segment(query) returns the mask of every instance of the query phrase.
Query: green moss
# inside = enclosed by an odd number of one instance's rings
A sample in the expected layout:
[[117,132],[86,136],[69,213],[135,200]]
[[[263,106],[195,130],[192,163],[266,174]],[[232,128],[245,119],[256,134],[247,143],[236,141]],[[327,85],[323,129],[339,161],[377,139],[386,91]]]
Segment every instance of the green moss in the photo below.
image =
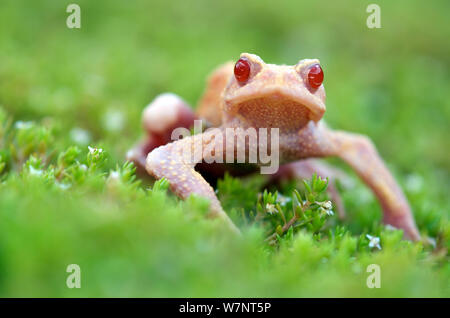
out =
[[[345,5],[287,2],[273,5],[259,1],[186,4],[186,0],[169,5],[138,1],[133,5],[107,1],[77,1],[82,9],[82,29],[70,30],[65,27],[65,5],[52,1],[23,2],[7,0],[0,5],[0,234],[0,296],[82,297],[87,296],[217,296],[306,297],[310,296],[397,297],[450,297],[450,272],[448,250],[450,246],[448,131],[449,114],[449,30],[444,1],[423,4],[404,1],[379,1],[382,11],[382,30],[368,30],[365,25],[367,3]],[[170,89],[194,103],[203,90],[205,76],[215,65],[237,57],[241,51],[255,52],[270,63],[295,63],[301,57],[320,57],[324,69],[328,100],[326,119],[330,126],[370,135],[407,194],[424,241],[416,244],[402,240],[402,232],[382,225],[380,209],[371,192],[346,168],[355,184],[350,188],[340,187],[349,219],[342,221],[327,211],[326,182],[316,179],[283,184],[279,189],[264,189],[265,180],[259,175],[240,179],[227,176],[218,182],[218,195],[224,207],[242,231],[241,238],[230,233],[219,220],[205,219],[209,204],[196,196],[182,202],[172,195],[165,180],[150,185],[137,179],[132,165],[124,161],[124,155],[140,136],[140,110],[157,94]],[[68,264],[81,265],[81,289],[70,289],[65,286]],[[371,289],[366,286],[367,265],[378,264],[381,269],[381,289]],[[381,250],[370,244],[367,234],[379,238]],[[292,226],[282,227],[298,214]]]

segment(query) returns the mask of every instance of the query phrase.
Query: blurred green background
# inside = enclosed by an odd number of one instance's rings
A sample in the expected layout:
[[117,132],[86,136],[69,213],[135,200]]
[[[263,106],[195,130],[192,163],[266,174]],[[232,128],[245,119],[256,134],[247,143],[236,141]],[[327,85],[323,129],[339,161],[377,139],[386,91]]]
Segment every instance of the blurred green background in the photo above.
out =
[[[46,151],[48,163],[55,162],[58,153],[75,144],[86,154],[88,145],[101,146],[109,155],[102,172],[123,164],[126,151],[141,137],[140,112],[158,93],[169,91],[179,94],[194,106],[203,90],[206,76],[218,64],[237,58],[241,52],[255,53],[268,63],[293,64],[304,58],[319,58],[325,73],[327,111],[324,118],[332,127],[369,135],[406,191],[421,231],[431,237],[448,235],[450,172],[448,125],[450,118],[450,26],[448,18],[449,1],[376,1],[381,8],[381,29],[368,29],[366,7],[373,1],[252,1],[75,1],[81,8],[81,29],[66,28],[66,8],[70,1],[30,1],[2,0],[0,4],[0,106],[13,122],[24,121],[52,127],[53,139]],[[417,245],[396,242],[391,251],[362,255],[355,266],[351,253],[340,255],[341,249],[313,243],[307,234],[301,234],[294,244],[295,254],[286,249],[271,257],[257,244],[261,238],[256,230],[249,230],[244,240],[224,239],[209,222],[181,218],[190,210],[203,210],[192,203],[180,204],[171,197],[127,190],[123,193],[110,193],[103,180],[89,186],[81,185],[69,195],[44,187],[40,181],[29,181],[21,172],[21,165],[10,161],[0,189],[0,296],[380,296],[449,296],[449,266],[446,251],[438,266],[433,260],[426,267],[420,264],[437,253],[420,251]],[[355,223],[349,225],[356,235],[380,218],[379,207],[361,184],[357,190],[343,194]],[[391,264],[385,275],[391,278],[389,288],[371,290],[365,287],[364,264],[375,261]],[[85,276],[80,291],[65,288],[65,264],[79,263]],[[328,253],[333,262],[321,266],[322,253]],[[409,245],[403,255],[396,243]],[[3,143],[4,156],[10,145]],[[362,193],[371,197],[364,202]]]

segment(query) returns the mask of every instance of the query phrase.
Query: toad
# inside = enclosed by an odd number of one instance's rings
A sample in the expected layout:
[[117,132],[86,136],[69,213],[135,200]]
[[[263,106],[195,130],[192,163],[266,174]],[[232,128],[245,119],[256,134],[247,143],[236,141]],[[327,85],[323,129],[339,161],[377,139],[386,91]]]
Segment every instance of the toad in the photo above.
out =
[[[236,160],[240,152],[249,158],[264,147],[265,153],[272,153],[276,142],[277,158],[282,167],[272,173],[274,179],[302,177],[307,171],[317,171],[319,175],[327,174],[330,169],[325,169],[312,158],[337,157],[347,163],[374,193],[382,208],[384,222],[404,231],[406,237],[413,240],[420,239],[407,199],[380,157],[374,145],[368,137],[358,134],[331,129],[321,120],[326,110],[323,70],[318,59],[303,59],[293,66],[268,64],[255,54],[243,53],[236,63],[229,62],[219,67],[211,74],[205,91],[195,113],[178,95],[167,93],[160,95],[143,110],[143,126],[147,133],[146,141],[128,152],[128,159],[157,179],[165,178],[169,181],[171,190],[183,200],[192,194],[207,198],[210,202],[210,215],[224,219],[233,229],[237,230],[223,209],[213,188],[206,180],[213,169],[208,172],[208,167],[224,161],[229,155]],[[212,129],[173,141],[173,131],[177,128],[191,128],[197,119],[203,119]],[[236,136],[227,138],[226,129],[240,129],[248,134],[234,143]],[[256,154],[256,164],[263,167],[266,163]],[[255,129],[257,139],[250,138],[249,129]],[[195,169],[202,166],[207,172],[202,174]],[[261,129],[266,129],[265,137],[261,135]],[[262,138],[266,143],[261,143]]]

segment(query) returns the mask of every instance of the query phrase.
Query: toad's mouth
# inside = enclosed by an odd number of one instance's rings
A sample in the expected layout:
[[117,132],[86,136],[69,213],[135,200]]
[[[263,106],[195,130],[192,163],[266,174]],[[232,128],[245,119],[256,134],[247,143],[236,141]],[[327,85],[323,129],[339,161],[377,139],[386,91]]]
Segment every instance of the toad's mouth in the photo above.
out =
[[262,97],[243,101],[235,105],[236,114],[254,127],[263,128],[278,128],[282,131],[293,131],[298,130],[305,126],[313,117],[310,107],[305,106],[303,103],[285,97],[277,96],[272,96],[268,97]]

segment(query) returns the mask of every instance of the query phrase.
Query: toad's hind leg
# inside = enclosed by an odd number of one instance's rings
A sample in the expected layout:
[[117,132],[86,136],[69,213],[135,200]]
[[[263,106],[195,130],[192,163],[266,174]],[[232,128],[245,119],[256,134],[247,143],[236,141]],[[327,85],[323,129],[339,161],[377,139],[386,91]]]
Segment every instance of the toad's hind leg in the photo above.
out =
[[228,62],[216,68],[209,76],[205,90],[198,104],[196,112],[199,117],[205,119],[210,126],[217,127],[222,124],[222,111],[221,106],[222,98],[222,94],[229,80],[233,73],[233,62]]
[[285,164],[280,167],[277,173],[271,176],[270,183],[275,182],[280,182],[281,180],[304,179],[310,178],[314,173],[323,178],[328,178],[329,182],[327,190],[337,210],[338,215],[341,220],[345,218],[345,208],[341,197],[336,186],[336,180],[340,180],[345,185],[350,185],[352,182],[348,176],[344,172],[325,163],[318,159],[305,159]]
[[145,172],[145,161],[148,153],[154,149],[171,141],[171,135],[173,130],[177,128],[189,128],[194,125],[195,115],[188,104],[175,94],[169,93],[159,94],[143,111],[142,116],[142,125],[147,134],[144,140],[127,152],[127,160],[132,161],[136,166],[140,173]]
[[350,165],[367,185],[369,186],[377,197],[382,207],[384,215],[384,222],[404,230],[406,238],[415,240],[419,240],[420,236],[415,224],[408,202],[403,192],[394,179],[380,157],[374,145],[367,137],[360,135],[338,131],[328,131],[326,134],[328,138],[327,142],[331,142],[327,152],[328,155],[338,156]]

